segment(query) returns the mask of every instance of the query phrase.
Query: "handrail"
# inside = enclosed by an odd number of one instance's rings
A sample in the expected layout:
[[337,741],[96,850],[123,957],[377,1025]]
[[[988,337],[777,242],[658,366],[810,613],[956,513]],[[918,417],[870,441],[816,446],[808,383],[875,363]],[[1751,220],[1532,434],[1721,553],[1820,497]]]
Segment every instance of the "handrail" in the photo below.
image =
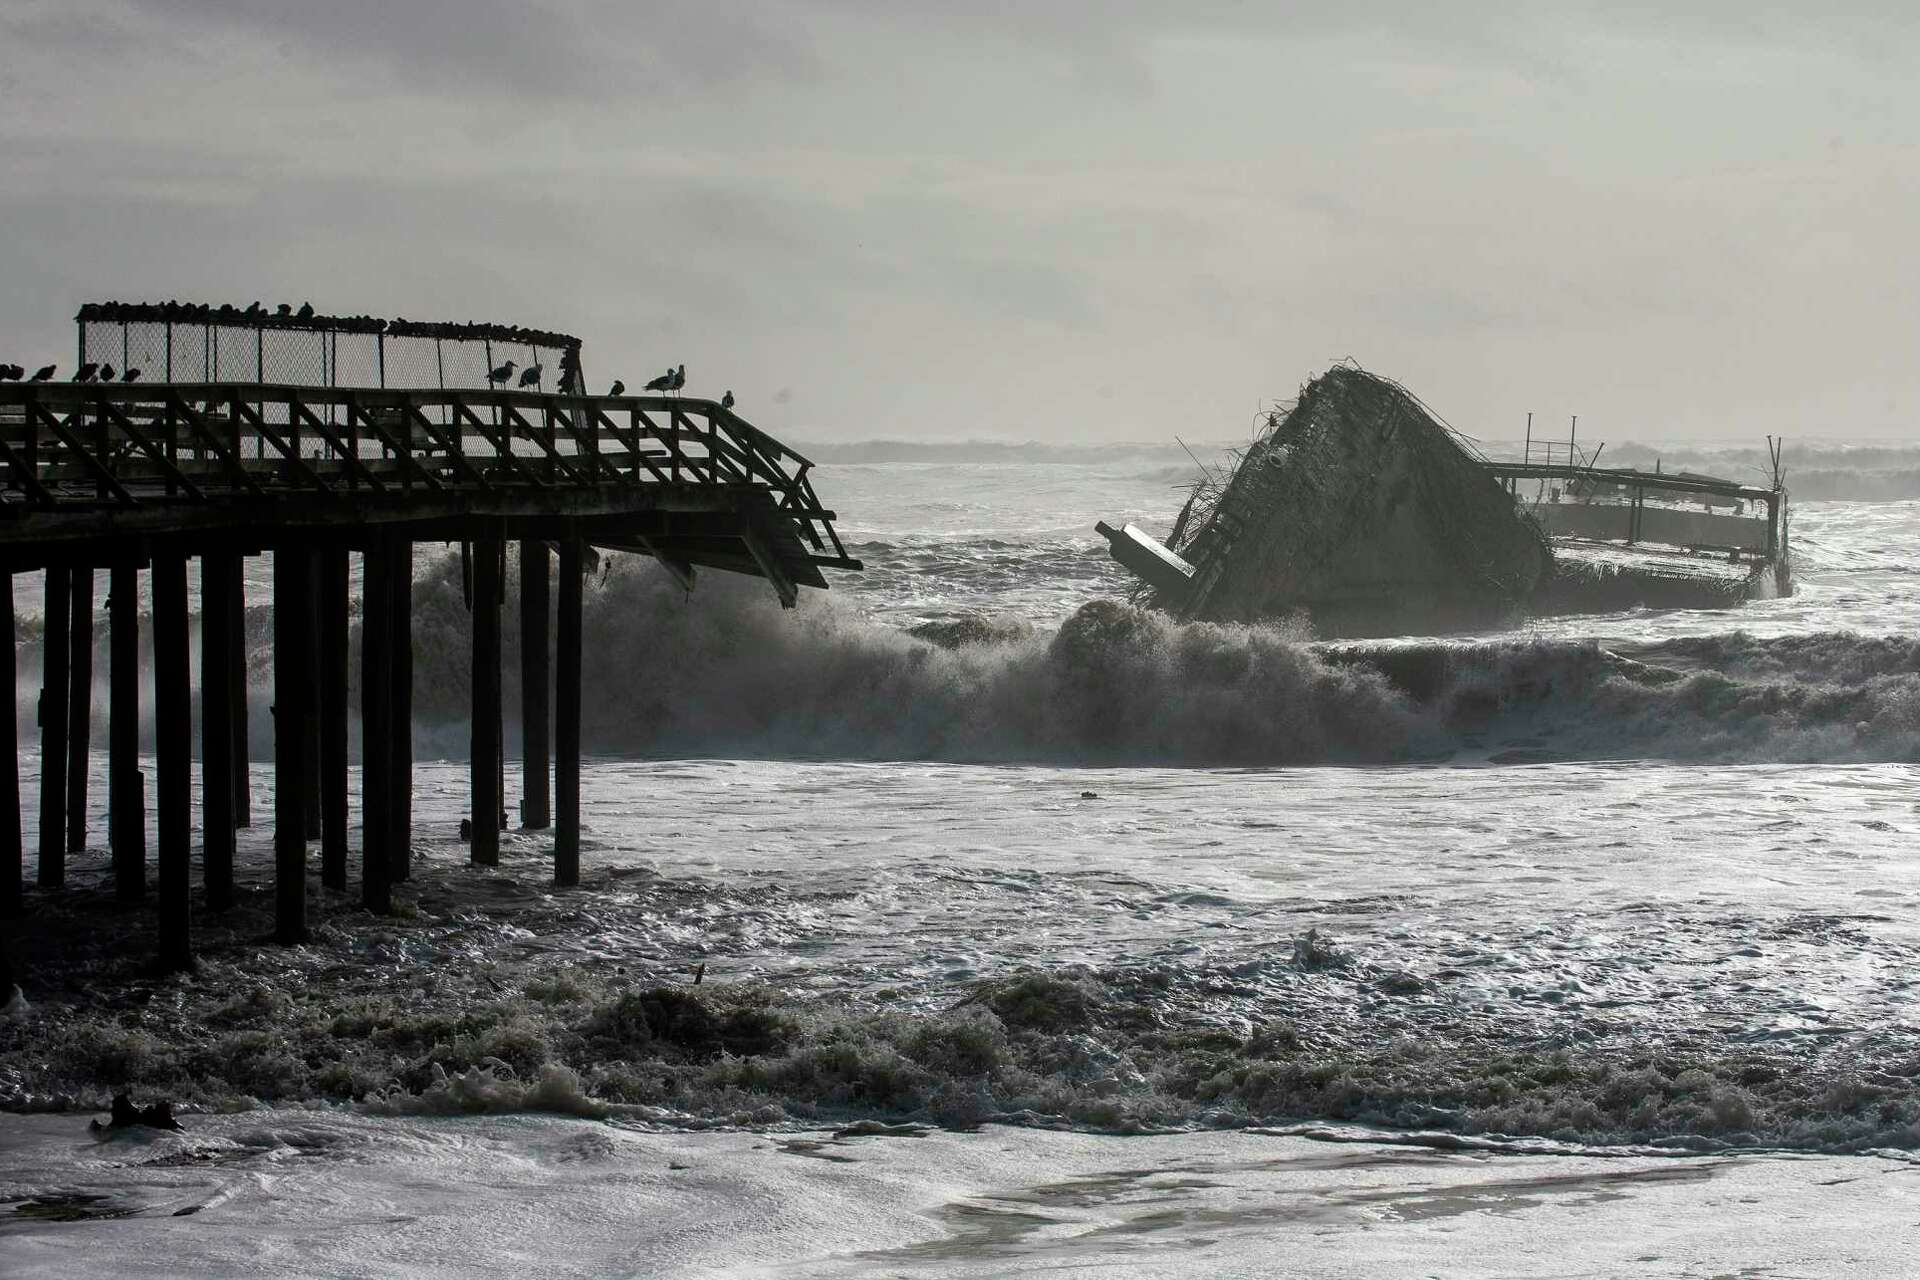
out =
[[509,389],[407,389],[277,384],[271,383],[0,384],[0,519],[33,513],[256,502],[294,493],[324,500],[403,499],[409,489],[451,491],[653,489],[667,486],[761,490],[818,552],[831,542],[837,559],[849,559],[809,481],[810,462],[716,402],[677,395],[582,396]]

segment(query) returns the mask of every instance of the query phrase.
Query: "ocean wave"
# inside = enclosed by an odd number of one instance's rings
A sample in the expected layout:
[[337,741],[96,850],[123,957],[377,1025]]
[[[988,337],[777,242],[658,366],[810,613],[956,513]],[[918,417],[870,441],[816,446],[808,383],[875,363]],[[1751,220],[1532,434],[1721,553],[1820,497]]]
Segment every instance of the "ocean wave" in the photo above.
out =
[[[585,739],[594,750],[635,753],[983,761],[1265,766],[1442,758],[1491,759],[1517,747],[1542,758],[1653,757],[1721,761],[1906,761],[1920,758],[1920,644],[1844,633],[1776,638],[1729,634],[1610,651],[1593,642],[1517,638],[1498,642],[1315,646],[1293,627],[1185,623],[1108,599],[1085,604],[1056,629],[982,624],[958,629],[985,642],[942,647],[870,619],[835,597],[807,597],[798,611],[781,612],[761,584],[713,575],[689,596],[644,560],[621,557],[589,594],[587,624]],[[461,722],[467,695],[465,616],[451,569],[418,588],[416,710],[426,722]]]

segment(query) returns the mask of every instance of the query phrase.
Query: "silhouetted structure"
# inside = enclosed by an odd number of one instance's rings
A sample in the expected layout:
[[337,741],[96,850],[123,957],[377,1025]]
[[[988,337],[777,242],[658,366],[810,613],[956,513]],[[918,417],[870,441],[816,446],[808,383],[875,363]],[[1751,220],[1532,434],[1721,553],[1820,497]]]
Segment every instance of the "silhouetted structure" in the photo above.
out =
[[[145,896],[145,832],[138,765],[137,572],[152,574],[160,958],[171,967],[192,963],[189,918],[191,724],[186,562],[200,560],[202,784],[206,905],[218,911],[231,901],[235,828],[246,823],[243,557],[273,556],[276,936],[292,942],[306,935],[306,843],[321,839],[323,885],[347,888],[347,629],[349,556],[363,559],[361,892],[367,907],[388,910],[391,884],[411,873],[411,557],[415,541],[458,541],[474,547],[473,860],[497,860],[501,811],[499,613],[505,543],[520,543],[527,755],[526,825],[555,824],[555,883],[577,883],[583,576],[587,545],[655,556],[685,583],[703,566],[765,578],[789,607],[802,586],[825,588],[824,567],[857,569],[811,487],[809,461],[707,400],[592,396],[495,389],[411,389],[216,382],[0,384],[0,551],[9,572],[45,571],[47,602],[39,883],[59,887],[71,828],[70,736],[88,713],[73,659],[82,590],[89,623],[94,568],[111,571],[111,841],[116,892],[130,902]],[[17,772],[12,790],[0,781],[0,910],[18,909],[22,869]],[[548,559],[558,548],[558,653],[548,662]],[[301,322],[257,308],[229,313],[237,326]],[[553,734],[546,735],[549,672],[553,681]],[[547,760],[551,757],[557,802],[548,805]]]

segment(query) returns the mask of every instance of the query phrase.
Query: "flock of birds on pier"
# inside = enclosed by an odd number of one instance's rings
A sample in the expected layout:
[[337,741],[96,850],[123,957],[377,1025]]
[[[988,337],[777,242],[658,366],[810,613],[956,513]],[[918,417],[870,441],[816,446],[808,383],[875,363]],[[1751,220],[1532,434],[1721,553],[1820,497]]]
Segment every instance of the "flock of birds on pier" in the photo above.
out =
[[[52,381],[57,371],[57,365],[51,364],[42,367],[28,376],[23,366],[15,364],[0,364],[0,381],[43,383]],[[77,383],[113,382],[117,373],[110,364],[90,362],[81,365],[73,374],[70,380]],[[140,368],[128,368],[118,376],[120,381],[127,383],[138,381],[142,375]]]
[[[503,386],[515,381],[515,370],[520,369],[516,386],[539,388],[544,370],[538,362],[521,369],[514,360],[508,360],[488,373],[489,385]],[[55,363],[43,366],[28,376],[22,365],[0,362],[0,381],[43,383],[53,380],[57,371]],[[686,366],[682,364],[645,383],[645,391],[678,394],[686,384]],[[115,382],[116,372],[111,364],[88,362],[80,365],[71,376],[71,381],[77,383]],[[134,383],[142,377],[140,368],[128,368],[117,376],[122,383]],[[626,394],[624,381],[614,380],[608,394],[617,397]],[[728,389],[720,402],[723,409],[731,410],[736,403],[732,390]]]

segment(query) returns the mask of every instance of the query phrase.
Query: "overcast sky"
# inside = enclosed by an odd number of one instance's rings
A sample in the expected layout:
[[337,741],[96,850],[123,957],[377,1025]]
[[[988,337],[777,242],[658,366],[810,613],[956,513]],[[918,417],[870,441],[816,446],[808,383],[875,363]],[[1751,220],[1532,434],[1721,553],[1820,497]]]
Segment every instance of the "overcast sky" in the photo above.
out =
[[751,420],[807,438],[1220,439],[1243,435],[1255,409],[1342,356],[1403,380],[1458,427],[1480,436],[1516,435],[1528,409],[1557,424],[1579,412],[1583,439],[1908,435],[1920,406],[1920,24],[1910,3],[1511,4],[964,3],[960,0],[524,4],[477,0],[8,0],[0,10],[0,359],[71,361],[73,312],[83,300],[313,301],[320,310],[523,323],[580,334],[590,381],[636,380],[684,360],[694,392],[734,389]]

